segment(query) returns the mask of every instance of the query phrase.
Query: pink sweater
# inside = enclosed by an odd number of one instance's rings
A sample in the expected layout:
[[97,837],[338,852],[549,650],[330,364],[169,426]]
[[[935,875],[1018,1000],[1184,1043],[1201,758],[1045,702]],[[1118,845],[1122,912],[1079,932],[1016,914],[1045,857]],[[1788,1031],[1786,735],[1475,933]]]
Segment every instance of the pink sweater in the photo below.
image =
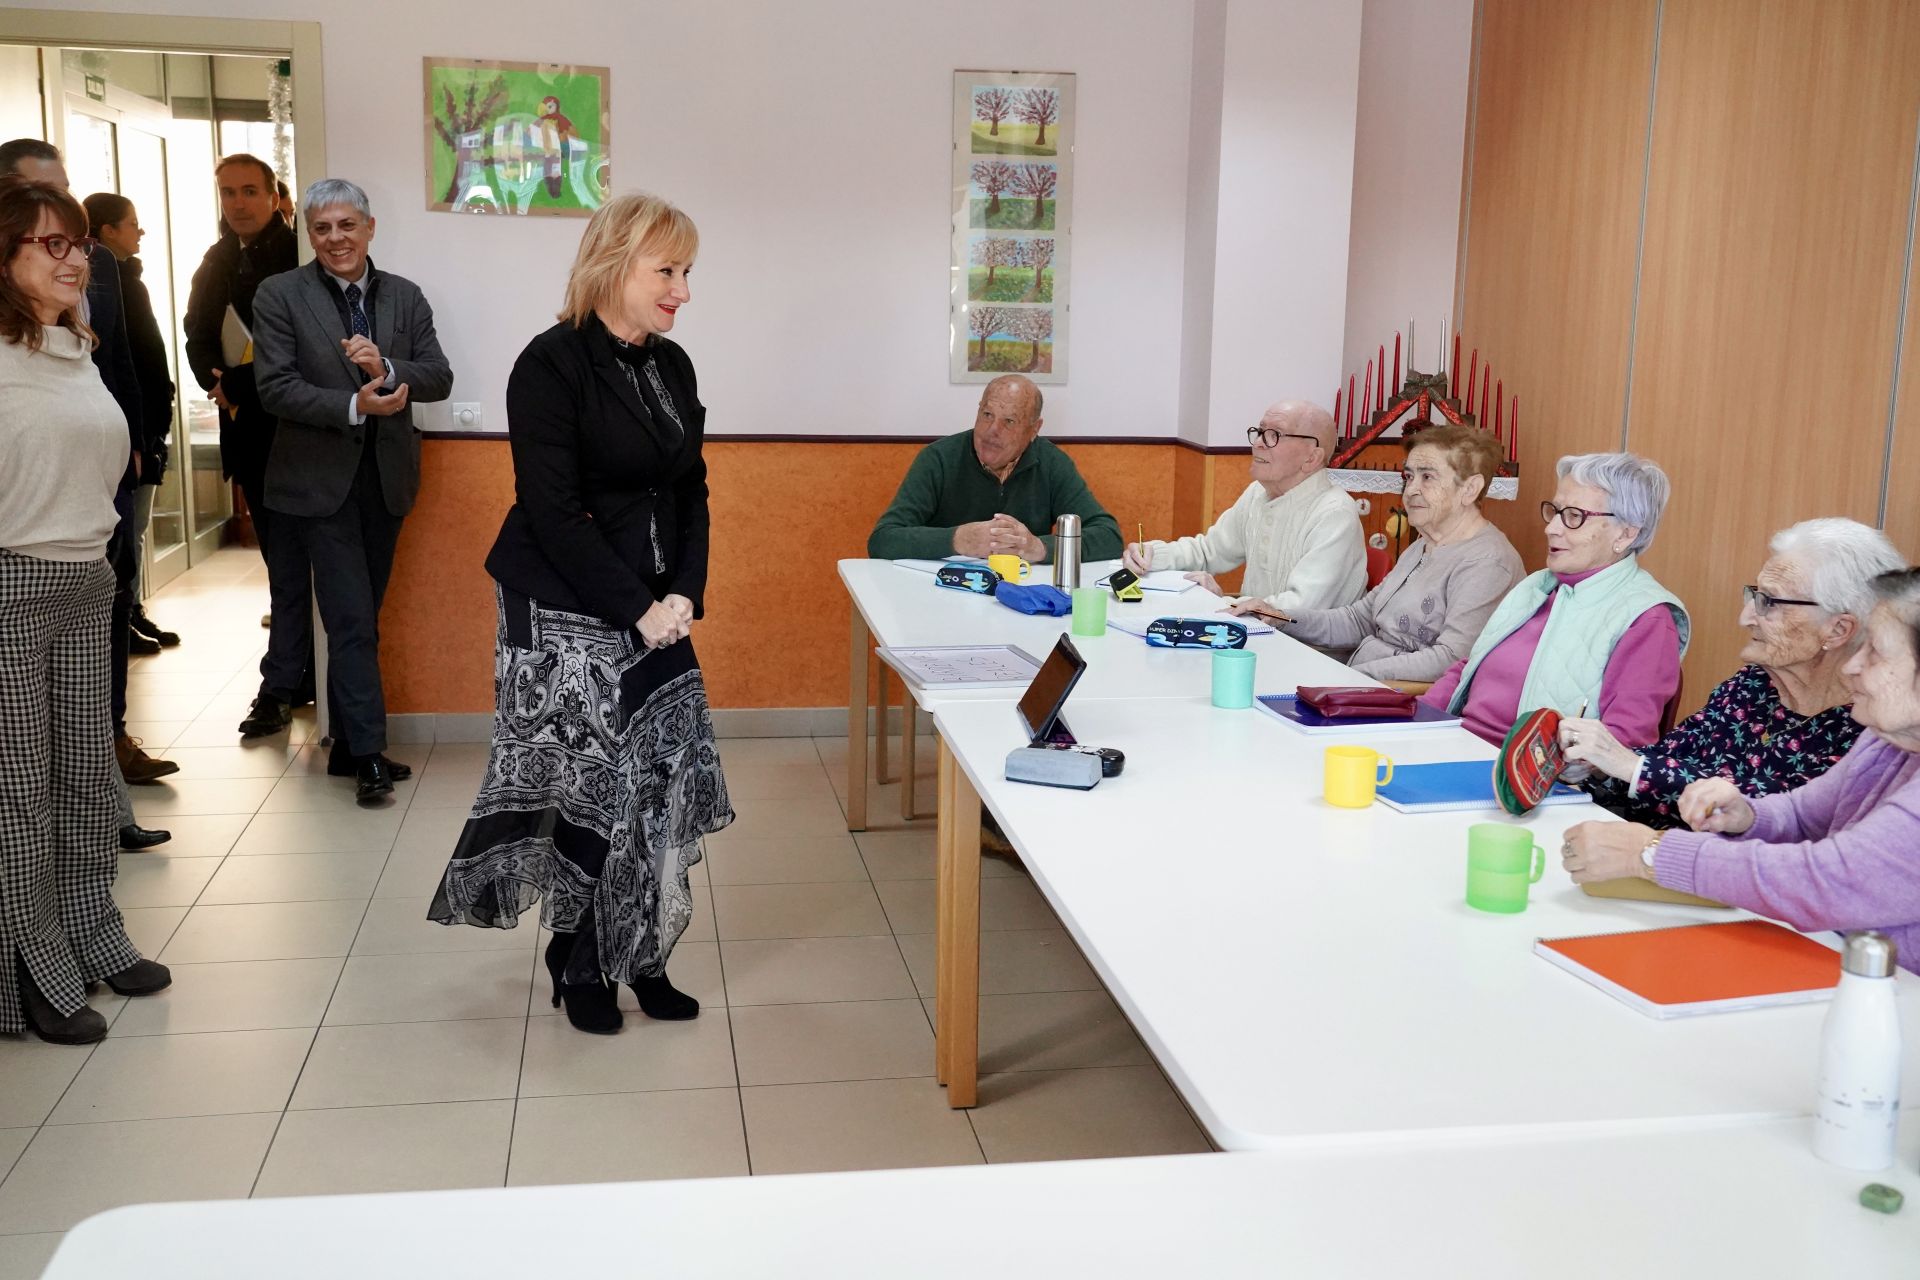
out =
[[1653,857],[1658,883],[1779,919],[1803,931],[1881,928],[1895,941],[1900,966],[1920,972],[1920,757],[1895,746],[1868,730],[1834,769],[1796,790],[1751,800],[1756,822],[1741,838],[1672,830],[1663,835]]
[[[1616,645],[1603,672],[1598,706],[1587,713],[1603,722],[1624,746],[1641,747],[1659,739],[1662,713],[1681,683],[1678,632],[1669,609],[1657,605],[1637,617]],[[1555,594],[1524,624],[1487,654],[1477,671],[1462,712],[1464,727],[1495,745],[1502,743],[1523,710],[1517,703],[1551,610],[1559,597]],[[1456,662],[1420,700],[1444,712],[1458,685],[1467,661]],[[1578,583],[1599,570],[1557,576],[1565,583]],[[1578,708],[1563,708],[1564,714],[1572,715]]]

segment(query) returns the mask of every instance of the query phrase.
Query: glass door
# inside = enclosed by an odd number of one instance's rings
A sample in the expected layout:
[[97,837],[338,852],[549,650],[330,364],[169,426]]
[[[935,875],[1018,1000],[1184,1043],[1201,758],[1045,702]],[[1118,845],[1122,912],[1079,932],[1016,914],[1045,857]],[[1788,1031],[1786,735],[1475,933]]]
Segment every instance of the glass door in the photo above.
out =
[[[136,116],[123,115],[117,126],[120,193],[132,201],[145,237],[140,258],[142,276],[166,341],[170,377],[177,387],[182,381],[176,347],[170,337],[176,300],[168,192],[167,139]],[[176,389],[174,419],[170,428],[167,470],[153,493],[152,511],[145,544],[148,592],[156,590],[189,566],[184,471],[188,465],[177,408],[181,399]]]

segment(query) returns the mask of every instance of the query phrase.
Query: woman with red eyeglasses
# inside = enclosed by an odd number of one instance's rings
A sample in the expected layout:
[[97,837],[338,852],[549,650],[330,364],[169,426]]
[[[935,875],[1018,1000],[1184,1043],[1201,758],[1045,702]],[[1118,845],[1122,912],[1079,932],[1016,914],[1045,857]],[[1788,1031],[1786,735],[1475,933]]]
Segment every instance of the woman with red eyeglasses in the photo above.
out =
[[106,1036],[106,1020],[87,1005],[86,984],[103,980],[123,995],[149,994],[169,984],[170,974],[135,950],[111,894],[119,841],[110,717],[109,618],[115,578],[104,553],[118,519],[113,499],[128,458],[127,419],[90,360],[94,337],[81,318],[90,243],[84,208],[60,187],[10,175],[0,178],[0,1034],[30,1030],[54,1043],[86,1044]]
[[1548,706],[1566,717],[1593,716],[1626,746],[1642,746],[1658,738],[1664,706],[1676,695],[1691,625],[1684,606],[1637,563],[1651,542],[1670,493],[1669,479],[1655,463],[1630,453],[1600,453],[1560,458],[1555,497],[1541,506],[1547,541],[1546,567],[1522,580],[1496,607],[1467,657],[1450,668],[1421,699],[1428,704],[1461,715],[1466,728],[1492,743],[1501,744],[1519,717]]

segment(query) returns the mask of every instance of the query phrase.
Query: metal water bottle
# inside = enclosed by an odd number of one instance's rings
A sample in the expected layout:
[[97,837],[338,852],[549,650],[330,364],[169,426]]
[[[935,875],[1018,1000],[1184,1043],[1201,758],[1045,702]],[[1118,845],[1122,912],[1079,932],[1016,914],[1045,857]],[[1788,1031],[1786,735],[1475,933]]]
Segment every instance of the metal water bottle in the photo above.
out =
[[1076,514],[1069,513],[1058,516],[1054,529],[1055,543],[1053,573],[1053,586],[1069,592],[1080,585],[1081,551],[1081,518]]
[[1843,973],[1823,1025],[1814,1151],[1822,1160],[1851,1169],[1876,1170],[1890,1166],[1894,1160],[1899,1101],[1901,1038],[1895,999],[1895,943],[1877,930],[1848,932],[1842,950]]

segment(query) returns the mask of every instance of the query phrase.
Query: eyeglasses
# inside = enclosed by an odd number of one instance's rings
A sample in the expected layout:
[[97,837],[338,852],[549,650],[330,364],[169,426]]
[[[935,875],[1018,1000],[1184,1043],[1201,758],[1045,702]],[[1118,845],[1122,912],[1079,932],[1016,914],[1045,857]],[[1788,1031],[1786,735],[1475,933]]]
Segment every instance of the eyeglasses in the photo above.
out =
[[1777,597],[1761,590],[1756,585],[1748,584],[1743,587],[1743,598],[1746,604],[1750,605],[1759,613],[1769,613],[1775,606],[1786,605],[1820,607],[1817,601]]
[[1549,501],[1543,501],[1540,508],[1543,522],[1550,525],[1557,516],[1567,530],[1571,531],[1580,529],[1589,518],[1601,516],[1610,517],[1614,516],[1613,512],[1587,510],[1572,506],[1560,507]]
[[1277,447],[1282,438],[1291,438],[1307,441],[1318,446],[1319,442],[1316,437],[1280,431],[1276,429],[1257,426],[1247,429],[1247,438],[1250,445],[1257,443],[1271,449]]
[[57,261],[64,261],[74,248],[79,248],[83,254],[89,254],[98,243],[93,237],[83,237],[75,238],[59,234],[46,236],[23,236],[18,238],[17,243],[24,244],[42,244],[50,257]]

